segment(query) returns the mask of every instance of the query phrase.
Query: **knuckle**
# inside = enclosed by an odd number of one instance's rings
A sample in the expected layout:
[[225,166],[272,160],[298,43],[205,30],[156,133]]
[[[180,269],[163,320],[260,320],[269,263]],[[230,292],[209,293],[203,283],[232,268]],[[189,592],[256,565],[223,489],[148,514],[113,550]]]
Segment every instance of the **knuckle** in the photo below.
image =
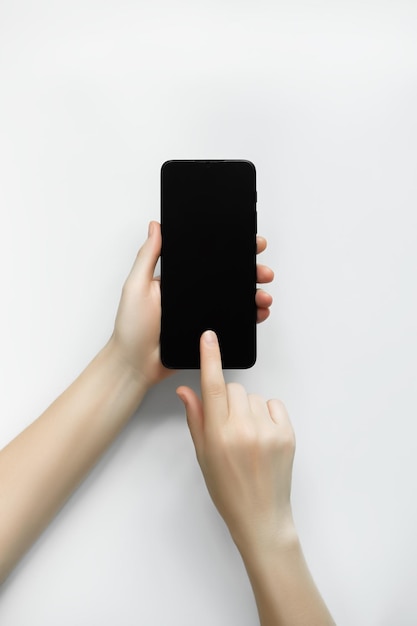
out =
[[284,452],[288,453],[288,455],[294,454],[296,446],[296,441],[294,432],[291,428],[287,428],[280,438],[280,449]]
[[279,439],[274,429],[266,428],[262,433],[261,437],[262,447],[267,451],[275,453],[279,445]]
[[226,432],[225,431],[224,444],[231,449],[235,450],[248,451],[254,448],[257,444],[258,440],[258,436],[255,430],[251,425],[251,424],[245,421],[241,421]]
[[270,432],[263,435],[259,444],[265,454],[270,458],[280,457],[289,461],[293,459],[295,452],[295,440],[291,433],[284,433]]

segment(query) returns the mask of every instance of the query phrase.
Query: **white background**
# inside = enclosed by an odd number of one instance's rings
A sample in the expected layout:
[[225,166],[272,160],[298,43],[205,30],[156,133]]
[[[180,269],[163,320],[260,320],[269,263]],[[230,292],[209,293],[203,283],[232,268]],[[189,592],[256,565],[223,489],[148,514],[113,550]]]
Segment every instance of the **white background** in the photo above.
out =
[[[110,337],[122,286],[152,219],[159,220],[159,179],[161,162],[173,158],[244,158],[256,163],[258,179],[258,230],[270,243],[261,260],[276,271],[271,319],[258,327],[258,361],[251,371],[228,371],[226,376],[267,397],[280,397],[287,406],[298,438],[293,483],[294,514],[304,550],[315,579],[338,624],[350,626],[409,626],[417,624],[416,397],[417,309],[417,4],[412,0],[286,2],[221,0],[176,2],[112,0],[0,1],[0,280],[1,286],[0,443],[1,447],[33,420],[70,384]],[[114,625],[251,626],[257,623],[256,608],[241,560],[207,494],[175,387],[184,383],[198,388],[197,372],[182,371],[150,392],[130,424],[6,582],[0,596],[1,626],[110,626]]]

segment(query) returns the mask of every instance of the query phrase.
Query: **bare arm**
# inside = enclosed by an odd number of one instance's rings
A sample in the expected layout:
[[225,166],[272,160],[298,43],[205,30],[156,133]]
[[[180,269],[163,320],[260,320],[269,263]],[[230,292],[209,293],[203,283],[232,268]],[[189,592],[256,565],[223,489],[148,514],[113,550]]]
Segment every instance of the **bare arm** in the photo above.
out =
[[304,558],[294,525],[290,501],[292,467],[295,450],[295,436],[284,405],[277,399],[266,401],[256,394],[247,394],[243,386],[236,383],[225,384],[219,347],[215,333],[213,343],[205,342],[206,332],[200,339],[202,401],[190,387],[180,386],[176,391],[185,403],[188,422],[198,458],[210,495],[227,525],[244,562],[254,593],[262,626],[331,626],[334,622],[312,578]]
[[304,557],[300,543],[294,531],[292,537],[289,532],[284,541],[277,531],[267,540],[263,537],[250,540],[239,548],[253,589],[262,626],[282,625],[301,626],[330,626],[335,624],[313,580]]
[[[124,285],[112,335],[108,342],[74,382],[45,411],[37,420],[30,425],[0,452],[0,583],[5,579],[19,559],[43,530],[121,430],[138,407],[148,389],[174,373],[163,366],[160,360],[159,344],[161,309],[159,278],[153,276],[161,248],[161,231],[159,222],[152,222],[152,232],[141,248]],[[260,289],[256,296],[259,323],[268,317],[272,298]],[[258,282],[271,282],[274,272],[265,266],[258,266]],[[258,237],[258,253],[266,248],[266,240]]]
[[0,452],[0,582],[4,579],[19,559],[50,521],[126,423],[144,397],[146,389],[119,360],[110,341],[72,384],[52,404],[44,413]]
[[0,452],[0,581],[4,580],[20,558],[42,531],[115,438],[137,408],[148,389],[174,372],[163,367],[159,359],[160,305],[160,284],[153,276],[161,245],[160,225],[153,221],[153,232],[140,249],[131,271],[124,285],[113,332],[108,342],[74,382],[51,405],[37,420],[30,425]]

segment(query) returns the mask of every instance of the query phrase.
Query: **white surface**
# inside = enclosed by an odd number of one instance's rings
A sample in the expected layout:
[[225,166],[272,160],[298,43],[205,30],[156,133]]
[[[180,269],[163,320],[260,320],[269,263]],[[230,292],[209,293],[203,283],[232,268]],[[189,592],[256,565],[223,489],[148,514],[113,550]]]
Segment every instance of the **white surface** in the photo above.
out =
[[[290,412],[298,439],[293,486],[294,511],[305,553],[317,583],[338,624],[350,626],[410,626],[417,623],[416,576],[416,445],[417,79],[417,4],[411,0],[355,2],[224,2],[2,1],[0,5],[0,162],[1,401],[0,446],[40,414],[88,363],[110,335],[122,285],[152,218],[159,219],[159,169],[168,158],[251,158],[258,174],[258,229],[270,242],[262,260],[276,270],[272,318],[258,328],[259,351],[256,367],[246,372],[228,372],[227,380],[239,380],[251,391],[282,398]],[[257,623],[257,612],[241,561],[205,490],[175,387],[181,383],[198,385],[198,377],[186,371],[151,391],[131,423],[2,588],[0,608],[1,626],[228,625],[250,626]]]

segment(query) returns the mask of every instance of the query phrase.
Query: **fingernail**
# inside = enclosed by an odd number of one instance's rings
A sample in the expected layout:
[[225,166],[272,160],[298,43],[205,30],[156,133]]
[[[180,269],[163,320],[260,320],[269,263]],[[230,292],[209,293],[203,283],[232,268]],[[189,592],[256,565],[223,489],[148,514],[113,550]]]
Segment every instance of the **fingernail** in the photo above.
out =
[[152,235],[153,231],[153,223],[151,222],[149,223],[148,232],[148,237],[150,237]]
[[212,345],[216,343],[217,339],[216,335],[213,330],[208,330],[204,332],[204,340],[208,345]]

